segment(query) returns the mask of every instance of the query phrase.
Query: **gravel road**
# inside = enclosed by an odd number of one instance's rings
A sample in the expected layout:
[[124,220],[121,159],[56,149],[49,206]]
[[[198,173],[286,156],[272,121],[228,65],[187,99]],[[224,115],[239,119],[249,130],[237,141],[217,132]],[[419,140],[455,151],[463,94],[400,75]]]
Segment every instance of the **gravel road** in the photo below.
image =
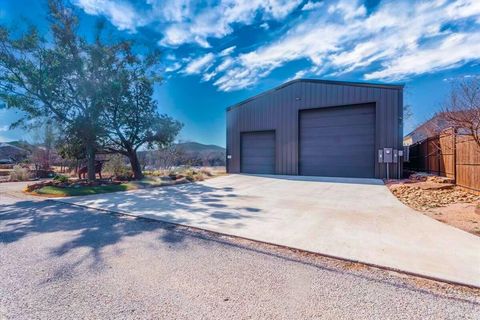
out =
[[3,194],[0,201],[0,319],[302,319],[480,319],[480,290],[448,285],[318,256],[184,228],[147,220],[114,215],[50,201],[34,202],[28,199],[21,200]]

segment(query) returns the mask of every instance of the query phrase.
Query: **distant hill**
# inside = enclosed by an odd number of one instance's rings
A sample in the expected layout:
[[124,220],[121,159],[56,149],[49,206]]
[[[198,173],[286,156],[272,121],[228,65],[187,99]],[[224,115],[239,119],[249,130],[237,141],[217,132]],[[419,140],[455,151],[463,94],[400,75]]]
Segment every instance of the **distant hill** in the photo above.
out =
[[225,166],[226,149],[222,147],[215,145],[209,145],[203,144],[196,142],[181,142],[176,145],[178,150],[182,153],[182,159],[180,164],[188,164],[196,166]]
[[196,142],[182,142],[177,144],[177,147],[185,152],[198,152],[202,153],[209,152],[226,152],[225,148],[215,145],[209,145],[203,144]]
[[27,148],[22,147],[18,144],[14,142],[12,143],[4,143],[0,142],[0,160],[3,162],[10,160],[14,162],[18,162],[23,160],[24,159],[30,154],[30,150]]
[[196,166],[225,166],[225,162],[226,152],[225,148],[215,145],[208,145],[195,142],[181,142],[166,150],[149,150],[139,151],[138,155],[142,163],[145,164],[145,168],[158,168],[185,165]]
[[25,141],[17,140],[19,141],[12,141],[7,143],[7,144],[23,149],[28,151],[31,152],[37,147]]
[[[162,162],[161,158],[172,158],[164,161],[173,161],[175,165],[184,165],[186,164],[196,166],[224,166],[225,164],[226,149],[220,146],[214,145],[209,145],[191,141],[187,142],[181,142],[175,145],[177,155],[173,159],[171,154],[167,154],[163,152],[152,150],[139,151],[139,157],[143,159],[150,164],[157,167]],[[24,141],[12,141],[7,143],[0,143],[0,159],[7,160],[11,159],[16,162],[21,161],[33,153],[32,152],[40,147]]]

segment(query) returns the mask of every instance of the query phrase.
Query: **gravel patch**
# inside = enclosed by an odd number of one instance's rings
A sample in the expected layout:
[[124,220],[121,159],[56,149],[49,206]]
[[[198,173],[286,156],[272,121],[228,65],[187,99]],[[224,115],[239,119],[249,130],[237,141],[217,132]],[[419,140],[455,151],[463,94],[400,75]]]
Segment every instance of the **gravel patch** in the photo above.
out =
[[445,284],[301,252],[148,220],[110,214],[50,201],[8,200],[4,197],[0,209],[0,319],[119,319],[383,319],[480,319],[480,290]]

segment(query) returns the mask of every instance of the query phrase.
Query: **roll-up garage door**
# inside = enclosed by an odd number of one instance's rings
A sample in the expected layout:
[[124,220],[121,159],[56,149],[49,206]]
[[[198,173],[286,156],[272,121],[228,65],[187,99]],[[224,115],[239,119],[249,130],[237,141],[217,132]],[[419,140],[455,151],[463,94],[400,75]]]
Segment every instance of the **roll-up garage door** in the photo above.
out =
[[299,116],[299,171],[301,175],[307,175],[337,177],[375,177],[375,108],[374,104],[361,105],[336,107],[305,110],[301,110]]
[[245,132],[241,134],[241,172],[245,173],[260,174],[275,174],[275,131],[260,131],[258,132]]

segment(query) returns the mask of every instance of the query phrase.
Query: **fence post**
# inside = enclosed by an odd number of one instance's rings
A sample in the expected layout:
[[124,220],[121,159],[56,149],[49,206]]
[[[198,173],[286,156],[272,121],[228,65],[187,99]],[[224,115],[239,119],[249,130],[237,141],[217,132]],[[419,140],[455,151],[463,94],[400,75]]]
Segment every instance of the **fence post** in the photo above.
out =
[[425,170],[426,168],[427,173],[430,173],[430,151],[428,149],[428,145],[430,144],[429,141],[430,143],[430,138],[427,138],[426,143],[427,141],[427,155],[426,153],[427,158],[426,163],[427,161],[425,168],[426,166]]
[[456,152],[457,152],[456,144],[457,140],[456,133],[456,128],[452,128],[452,139],[453,157],[453,164],[454,174],[453,172],[454,177],[453,178],[456,185],[457,175],[457,156]]
[[437,159],[437,175],[440,176],[441,176],[441,157],[442,153],[441,144],[441,134],[438,135],[438,140],[436,149],[437,149],[436,155]]

